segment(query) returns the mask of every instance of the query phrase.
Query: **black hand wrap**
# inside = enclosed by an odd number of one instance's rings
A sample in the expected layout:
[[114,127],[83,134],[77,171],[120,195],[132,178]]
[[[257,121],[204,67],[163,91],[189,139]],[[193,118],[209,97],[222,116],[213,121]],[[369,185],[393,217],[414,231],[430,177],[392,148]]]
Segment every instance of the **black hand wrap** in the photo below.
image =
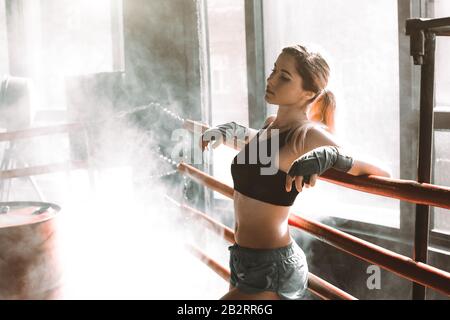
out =
[[312,150],[294,161],[288,173],[291,177],[300,176],[304,176],[304,183],[309,183],[310,175],[315,174],[320,175],[330,168],[333,168],[340,171],[347,172],[350,170],[354,162],[353,158],[349,156],[341,155],[338,148],[334,146],[323,146]]
[[228,123],[222,124],[215,127],[209,129],[204,132],[202,138],[206,141],[216,140],[220,137],[226,141],[233,141],[234,138],[245,141],[246,137],[248,137],[248,128],[244,126],[240,125],[235,122],[230,122]]

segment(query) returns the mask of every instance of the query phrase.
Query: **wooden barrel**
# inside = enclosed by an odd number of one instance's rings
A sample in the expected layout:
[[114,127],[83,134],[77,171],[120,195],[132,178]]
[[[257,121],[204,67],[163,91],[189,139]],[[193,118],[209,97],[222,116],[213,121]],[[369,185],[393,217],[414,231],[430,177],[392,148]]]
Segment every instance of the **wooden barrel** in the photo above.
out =
[[0,300],[9,299],[58,299],[61,276],[61,270],[56,249],[55,230],[55,217],[60,208],[55,204],[39,202],[0,202]]

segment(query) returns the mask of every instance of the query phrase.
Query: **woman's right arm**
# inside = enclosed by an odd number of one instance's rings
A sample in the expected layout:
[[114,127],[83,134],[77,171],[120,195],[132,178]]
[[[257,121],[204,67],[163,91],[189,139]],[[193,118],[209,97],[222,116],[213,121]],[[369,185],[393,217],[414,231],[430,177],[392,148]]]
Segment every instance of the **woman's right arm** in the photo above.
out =
[[[215,127],[209,129],[204,132],[200,139],[200,146],[203,151],[206,148],[210,142],[210,136],[225,135],[226,130],[229,130],[229,138],[233,137],[238,140],[237,147],[240,148],[247,143],[256,136],[259,130],[254,129],[240,125],[234,122],[233,122]],[[223,143],[234,148],[235,142],[225,138],[212,144],[213,149]],[[275,116],[269,116],[264,122],[263,126],[266,126],[272,122],[275,118]]]

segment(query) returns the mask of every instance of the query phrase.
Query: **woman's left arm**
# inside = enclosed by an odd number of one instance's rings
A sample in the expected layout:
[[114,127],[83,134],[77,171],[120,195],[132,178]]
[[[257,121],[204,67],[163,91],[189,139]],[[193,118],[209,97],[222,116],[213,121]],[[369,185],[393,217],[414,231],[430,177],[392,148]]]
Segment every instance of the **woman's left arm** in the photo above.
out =
[[308,139],[306,144],[308,151],[321,146],[336,146],[341,154],[353,158],[353,164],[351,168],[347,173],[355,176],[362,175],[375,175],[385,177],[390,177],[391,175],[390,171],[378,160],[368,156],[361,155],[345,147],[337,140],[335,136],[324,130],[313,129],[307,132]]
[[364,175],[374,175],[384,177],[391,177],[391,173],[385,168],[374,160],[369,160],[360,158],[354,156],[353,158],[354,162],[352,167],[347,173],[355,176]]
[[378,161],[368,160],[357,155],[342,148],[334,136],[324,131],[312,129],[307,134],[307,138],[305,142],[305,148],[302,155],[292,163],[286,178],[286,191],[290,191],[293,181],[298,191],[301,192],[304,182],[307,187],[314,186],[317,177],[330,168],[345,172],[354,176],[365,175],[375,175],[385,177],[390,177],[391,175],[388,170],[377,164]]

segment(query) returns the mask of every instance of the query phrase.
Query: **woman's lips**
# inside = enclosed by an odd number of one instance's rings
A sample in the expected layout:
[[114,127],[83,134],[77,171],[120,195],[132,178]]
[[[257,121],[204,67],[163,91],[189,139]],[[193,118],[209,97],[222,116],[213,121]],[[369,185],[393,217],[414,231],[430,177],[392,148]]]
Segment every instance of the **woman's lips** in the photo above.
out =
[[266,89],[266,93],[274,95],[274,93],[268,89]]

